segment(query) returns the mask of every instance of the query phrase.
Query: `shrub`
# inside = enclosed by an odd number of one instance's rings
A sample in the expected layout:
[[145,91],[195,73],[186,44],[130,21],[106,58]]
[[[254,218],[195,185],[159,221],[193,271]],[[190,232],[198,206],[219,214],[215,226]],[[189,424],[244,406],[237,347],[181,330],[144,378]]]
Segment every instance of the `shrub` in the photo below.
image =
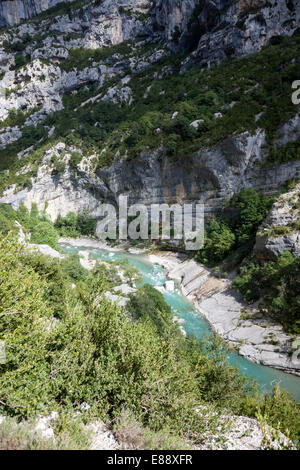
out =
[[154,325],[159,333],[163,333],[168,332],[171,328],[173,315],[171,309],[164,300],[163,295],[150,285],[145,285],[138,290],[137,294],[131,295],[130,301],[128,304],[128,308],[133,317],[138,319],[141,318],[149,318]]
[[[205,433],[215,433],[220,423],[218,407],[235,411],[243,409],[251,415],[259,404],[248,383],[248,379],[241,377],[236,369],[226,363],[227,349],[215,338],[205,345],[183,337],[174,324],[172,330],[172,315],[162,296],[147,285],[143,291],[139,291],[135,312],[137,317],[134,321],[120,309],[110,303],[104,295],[115,280],[110,278],[110,268],[99,265],[95,273],[77,283],[77,288],[53,291],[50,284],[59,281],[59,269],[49,261],[39,258],[27,261],[24,249],[10,236],[0,238],[0,313],[1,317],[0,336],[8,346],[6,364],[0,364],[1,412],[19,417],[30,417],[56,410],[64,416],[56,426],[56,431],[63,434],[69,428],[67,416],[72,416],[84,401],[91,406],[86,419],[118,420],[126,408],[137,424],[146,428],[145,435],[139,428],[137,434],[150,445],[179,445],[178,436],[201,445]],[[295,429],[297,408],[291,399],[282,416],[284,425],[290,424],[294,436],[298,435]],[[268,407],[269,419],[280,421],[281,415],[277,398],[271,397]],[[60,299],[64,312],[57,323],[54,316],[55,299]],[[127,420],[122,419],[119,432],[126,432]],[[157,317],[153,314],[153,309],[157,309]],[[201,413],[195,413],[196,408],[201,409]]]
[[266,161],[266,166],[274,165],[278,165],[290,161],[300,159],[300,137],[296,141],[288,143],[280,147],[271,147],[268,158]]
[[0,203],[0,233],[5,234],[9,233],[11,230],[15,229],[14,224],[14,220],[16,220],[15,213],[15,212],[10,205]]
[[234,196],[228,204],[235,214],[233,217],[224,216],[218,219],[213,218],[208,222],[205,234],[204,246],[196,255],[196,260],[213,266],[232,254],[234,248],[243,257],[252,247],[254,243],[257,229],[268,213],[273,203],[273,198],[249,188],[242,191]]
[[31,253],[30,256],[27,255],[22,258],[22,262],[25,266],[33,269],[41,278],[45,278],[47,281],[47,299],[55,317],[58,318],[63,318],[64,314],[66,297],[67,293],[68,285],[66,274],[64,268],[64,262],[58,259],[54,259],[41,254]]
[[79,256],[75,254],[71,254],[71,255],[67,257],[63,264],[63,268],[66,274],[73,280],[77,281],[84,280],[87,278],[88,274],[87,270],[83,268],[81,264],[80,263]]
[[83,235],[94,235],[95,233],[97,221],[94,218],[90,217],[90,216],[87,210],[84,210],[84,211],[78,214],[76,223],[79,233]]
[[10,67],[12,70],[16,70],[21,68],[26,65],[26,64],[30,62],[30,56],[26,56],[21,53],[17,53],[15,56],[15,65]]
[[247,266],[242,267],[234,283],[235,287],[241,292],[247,301],[254,301],[263,296],[262,305],[268,314],[283,324],[284,328],[290,333],[300,333],[300,257],[294,258],[290,251],[285,251],[278,257],[277,261],[265,263],[263,266],[253,262]]
[[48,245],[53,248],[56,248],[57,246],[58,239],[58,235],[55,229],[51,223],[47,221],[41,221],[32,227],[31,234],[31,242],[33,243],[40,244],[44,244]]
[[140,420],[128,409],[124,408],[116,418],[113,426],[115,435],[118,441],[121,442],[124,449],[143,450],[186,450],[191,449],[191,445],[178,437],[168,429],[155,432],[149,428],[144,426],[141,418]]
[[240,401],[238,413],[255,418],[257,418],[258,413],[265,416],[269,425],[276,429],[279,423],[281,431],[285,433],[292,439],[297,448],[299,448],[300,430],[300,410],[299,403],[295,405],[294,401],[291,395],[284,391],[280,390],[278,384],[269,395],[259,395],[245,396],[244,400]]
[[96,49],[85,49],[87,48],[70,49],[68,59],[63,62],[61,66],[63,70],[68,71],[74,69],[81,70],[86,67],[93,62],[100,62],[105,60],[112,56],[113,54],[118,53],[123,55],[127,55],[132,50],[125,41],[124,43],[108,47]]
[[8,116],[5,120],[0,123],[0,128],[6,127],[21,126],[23,125],[27,117],[27,114],[20,110],[12,109],[10,109],[9,112]]
[[82,159],[82,154],[79,152],[73,152],[71,153],[70,162],[69,160],[70,165],[73,169],[77,169],[77,167],[81,161]]
[[62,160],[61,160],[55,155],[54,154],[51,158],[51,162],[54,166],[54,172],[58,174],[60,174],[64,172],[66,168],[66,163]]
[[59,231],[60,235],[65,236],[76,237],[81,235],[90,236],[95,235],[96,226],[97,222],[96,219],[92,218],[87,210],[84,210],[76,216],[73,212],[68,213],[66,217],[59,215],[54,225],[57,230]]
[[196,258],[200,262],[208,264],[213,264],[217,263],[222,260],[229,254],[235,243],[235,235],[230,228],[227,222],[223,220],[217,220],[216,218],[212,218],[207,229],[205,233],[205,238],[204,247],[197,253]]
[[258,228],[259,226],[266,217],[274,201],[274,199],[254,190],[255,189],[249,188],[234,196],[230,202],[230,206],[239,209],[239,214],[233,222],[233,228],[236,234],[238,246],[246,243],[253,242]]
[[246,266],[242,266],[239,271],[239,275],[235,279],[234,284],[235,288],[241,292],[243,296],[246,301],[251,302],[257,301],[260,297],[260,290],[259,288],[261,280],[261,268],[257,263],[251,262]]

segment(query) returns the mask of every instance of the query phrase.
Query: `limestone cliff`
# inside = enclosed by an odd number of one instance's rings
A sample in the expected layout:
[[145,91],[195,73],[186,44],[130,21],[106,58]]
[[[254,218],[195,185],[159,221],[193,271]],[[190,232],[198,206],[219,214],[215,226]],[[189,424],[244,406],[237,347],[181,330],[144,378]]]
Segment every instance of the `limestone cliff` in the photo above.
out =
[[[204,203],[208,213],[222,207],[223,202],[246,187],[253,187],[258,190],[271,192],[278,189],[284,182],[300,176],[300,161],[296,160],[274,167],[267,168],[263,167],[265,135],[261,130],[253,136],[247,133],[228,139],[227,144],[201,150],[191,155],[187,161],[182,162],[169,157],[162,148],[150,153],[144,152],[134,161],[116,161],[107,168],[98,169],[95,175],[91,175],[88,162],[83,161],[79,166],[77,175],[68,169],[61,175],[55,174],[51,161],[55,155],[67,164],[74,149],[66,147],[63,143],[56,145],[46,152],[36,177],[32,179],[31,187],[18,191],[15,185],[5,192],[0,202],[9,203],[16,209],[23,202],[29,209],[32,203],[36,203],[40,211],[45,209],[53,221],[60,214],[65,215],[70,211],[78,213],[86,207],[95,218],[99,215],[99,204],[106,199],[116,204],[120,195],[128,195],[130,203],[142,203],[148,205],[156,203],[186,203],[196,201]],[[239,157],[233,166],[227,163],[230,155],[235,156],[238,152]],[[31,171],[29,167],[23,171]]]
[[209,67],[227,58],[239,57],[259,50],[271,41],[275,41],[278,36],[291,35],[299,25],[300,13],[299,3],[295,0],[289,1],[265,0],[220,0],[216,1],[206,0],[201,0],[197,5],[187,27],[182,30],[179,39],[179,44],[183,49],[194,50],[193,54],[187,60],[185,66],[197,64],[203,67]]
[[297,184],[296,186],[280,196],[273,206],[267,218],[261,227],[256,238],[256,243],[254,248],[254,252],[257,258],[263,260],[274,260],[285,250],[289,250],[295,256],[300,256],[300,184]]
[[[124,141],[134,137],[137,122],[112,144],[101,140],[97,151],[80,150],[87,163],[79,167],[77,175],[68,168],[68,155],[74,151],[71,144],[62,152],[57,151],[56,145],[64,144],[65,131],[56,135],[56,128],[59,123],[59,114],[49,120],[34,143],[17,147],[23,133],[32,133],[34,128],[40,128],[48,116],[65,110],[65,99],[80,97],[75,110],[102,103],[113,103],[117,107],[128,106],[128,112],[134,110],[139,97],[144,94],[145,101],[153,86],[173,75],[171,51],[194,50],[184,58],[178,55],[180,63],[178,73],[195,65],[211,66],[227,57],[245,55],[260,49],[271,40],[292,34],[299,26],[299,7],[295,1],[255,0],[215,0],[159,0],[155,4],[150,0],[104,0],[100,2],[83,2],[79,9],[77,1],[71,15],[59,15],[39,21],[33,18],[18,26],[4,30],[0,36],[0,88],[6,91],[0,95],[0,152],[9,149],[4,156],[2,181],[8,180],[8,187],[4,187],[3,201],[17,205],[22,202],[29,206],[35,201],[42,210],[48,202],[48,212],[53,219],[61,212],[81,210],[85,203],[95,217],[97,203],[106,198],[116,201],[120,194],[128,194],[134,202],[186,202],[195,200],[205,202],[208,212],[222,206],[224,200],[248,186],[269,192],[278,189],[281,184],[300,175],[300,160],[296,159],[271,166],[265,164],[268,156],[266,130],[258,124],[266,109],[264,102],[252,119],[257,125],[242,131],[233,130],[219,143],[200,145],[184,156],[171,154],[162,143],[160,123],[151,130],[151,140],[156,143],[149,149],[146,144],[133,159],[128,157],[128,148],[124,149]],[[196,116],[185,123],[188,134],[192,127],[201,138],[201,129],[214,128],[234,107],[242,95],[251,95],[261,85],[253,76],[240,95],[219,105],[217,93],[213,98],[216,107],[207,120],[202,119],[203,107],[199,106]],[[283,145],[297,137],[300,132],[299,117],[296,106],[293,118],[289,109],[277,130],[278,137],[275,145]],[[1,12],[22,11],[8,4],[20,5],[29,17],[58,2],[25,1],[0,3]],[[164,117],[169,127],[174,124],[182,125],[181,114],[175,107],[174,113]],[[58,174],[54,172],[50,158],[61,160],[66,157],[66,170]],[[280,71],[288,74],[291,67],[297,68],[297,57],[291,56]],[[147,77],[151,81],[136,95],[133,89],[137,82]],[[12,125],[8,119],[12,109],[25,114]],[[186,95],[189,90],[179,90],[178,105],[186,107]],[[14,184],[20,175],[28,178],[25,187]],[[79,121],[70,130],[70,136],[82,125]],[[16,159],[18,166],[9,171],[10,161]],[[102,126],[94,119],[91,132]],[[42,157],[31,156],[37,148],[42,153]],[[102,155],[111,152],[112,156],[107,162]],[[167,89],[162,89],[158,91],[163,100]],[[285,90],[288,94],[292,88],[287,81]],[[102,54],[102,50],[111,50],[111,54]],[[18,150],[9,152],[15,143]],[[230,90],[230,94],[236,94],[236,90]],[[140,106],[149,106],[146,101]],[[50,146],[43,150],[48,141]]]
[[[62,0],[2,0],[0,3],[0,27],[10,26],[19,23],[24,20],[28,19],[35,16],[40,13],[62,2]],[[64,2],[71,2],[74,0],[64,0]]]

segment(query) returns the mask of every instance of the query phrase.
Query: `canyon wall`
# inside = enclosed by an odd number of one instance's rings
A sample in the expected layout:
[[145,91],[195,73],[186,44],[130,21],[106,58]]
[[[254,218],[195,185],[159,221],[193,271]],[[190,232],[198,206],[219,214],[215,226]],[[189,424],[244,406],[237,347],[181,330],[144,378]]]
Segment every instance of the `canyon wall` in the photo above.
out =
[[[9,26],[20,23],[22,21],[30,18],[35,16],[40,13],[52,7],[61,2],[61,0],[2,0],[0,3],[0,28],[2,27]],[[65,0],[65,3],[74,1],[72,0]]]

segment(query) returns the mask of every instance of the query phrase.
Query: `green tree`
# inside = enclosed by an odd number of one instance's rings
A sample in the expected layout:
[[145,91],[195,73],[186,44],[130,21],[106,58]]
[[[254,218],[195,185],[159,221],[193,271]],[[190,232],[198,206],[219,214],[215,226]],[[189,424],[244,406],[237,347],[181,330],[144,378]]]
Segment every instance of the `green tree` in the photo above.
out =
[[163,295],[150,285],[148,283],[139,289],[137,293],[131,296],[128,308],[131,314],[137,319],[144,318],[149,318],[156,327],[159,333],[166,333],[171,329],[173,316],[171,308],[166,303],[163,297]]
[[33,243],[40,244],[44,244],[48,245],[53,248],[56,248],[57,246],[58,239],[58,235],[55,229],[51,223],[47,221],[42,221],[37,223],[33,226],[33,227],[31,231],[31,242]]
[[218,220],[214,217],[210,221],[208,227],[205,232],[205,236],[204,245],[202,249],[197,253],[196,258],[199,262],[210,264],[215,264],[223,260],[230,252],[234,245],[235,241],[235,235],[230,228],[225,220],[222,219]]
[[97,221],[95,219],[90,216],[88,210],[83,210],[82,212],[78,214],[76,222],[76,226],[80,234],[89,236],[90,235],[94,235],[95,233]]
[[238,209],[239,213],[233,224],[233,228],[237,238],[238,245],[248,243],[254,240],[258,228],[261,223],[266,217],[273,203],[273,199],[251,188],[249,188],[234,196],[230,203],[231,206]]
[[83,280],[87,278],[88,274],[87,270],[83,268],[81,264],[80,265],[79,256],[76,254],[72,254],[66,258],[63,265],[65,273],[73,280],[78,281]]
[[0,237],[0,333],[0,337],[6,346],[6,363],[0,366],[1,372],[0,377],[1,403],[7,413],[26,415],[40,409],[48,401],[50,368],[46,358],[46,347],[48,334],[47,321],[52,318],[52,311],[46,300],[46,282],[30,267],[24,267],[20,261],[23,248],[18,245],[11,236],[4,238]]
[[241,292],[247,301],[255,301],[262,297],[262,305],[267,313],[275,318],[284,325],[285,329],[292,333],[300,333],[300,257],[294,257],[288,250],[280,254],[276,261],[268,262],[262,265],[253,262],[248,265],[241,267],[239,274],[236,278],[234,284],[237,289]]

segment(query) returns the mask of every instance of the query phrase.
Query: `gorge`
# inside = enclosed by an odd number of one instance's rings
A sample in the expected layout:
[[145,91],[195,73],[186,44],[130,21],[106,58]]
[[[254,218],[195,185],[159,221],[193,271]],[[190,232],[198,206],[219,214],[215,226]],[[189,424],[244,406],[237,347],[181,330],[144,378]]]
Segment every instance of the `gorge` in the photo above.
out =
[[[173,434],[184,441],[175,445],[215,446],[227,411],[236,419],[255,420],[254,429],[261,429],[255,448],[287,445],[274,434],[290,429],[295,447],[299,441],[300,251],[300,113],[294,90],[300,79],[300,1],[296,0],[22,0],[0,2],[0,255],[0,289],[1,341],[14,346],[1,370],[0,435],[2,418],[51,420],[52,413],[58,413],[73,430],[75,412],[85,424],[97,419],[97,433],[102,433],[102,420],[118,441],[112,423],[131,419],[141,427],[144,441],[153,432],[158,443],[165,428],[170,449]],[[119,198],[126,196],[129,204],[143,204],[149,211],[151,204],[203,204],[205,209],[205,243],[201,249],[189,253],[180,239],[162,240],[99,243],[103,203],[118,207]],[[256,393],[242,374],[258,380]],[[273,427],[264,445],[264,422]],[[213,407],[220,413],[219,428],[214,422]],[[246,446],[239,436],[232,447]],[[291,393],[295,400],[273,386],[277,385]],[[24,313],[10,321],[16,310]],[[167,391],[164,398],[159,376]],[[201,342],[206,331],[210,339]],[[194,409],[203,411],[195,418]]]

